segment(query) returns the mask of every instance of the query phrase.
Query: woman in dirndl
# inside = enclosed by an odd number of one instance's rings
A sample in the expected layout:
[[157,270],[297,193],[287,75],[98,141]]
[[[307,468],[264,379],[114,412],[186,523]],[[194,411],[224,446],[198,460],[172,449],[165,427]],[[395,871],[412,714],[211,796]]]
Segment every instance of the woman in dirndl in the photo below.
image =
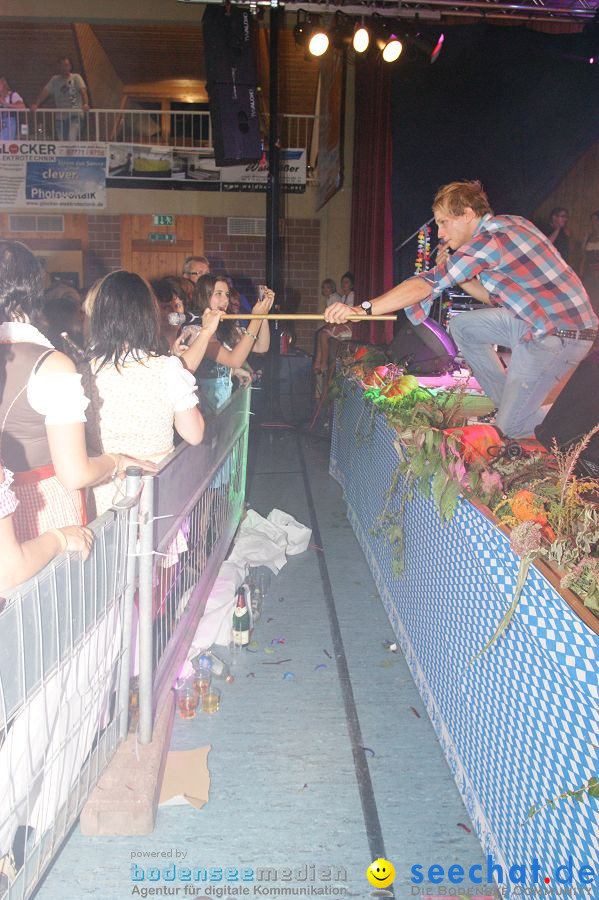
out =
[[39,262],[23,243],[1,240],[0,245],[0,459],[14,474],[13,489],[19,502],[14,517],[15,533],[19,541],[27,541],[51,529],[86,524],[85,487],[123,477],[127,465],[139,465],[154,472],[157,467],[121,455],[108,453],[92,458],[88,456],[84,432],[85,412],[88,405],[75,364],[65,355],[57,351],[37,327],[42,321],[44,277]]

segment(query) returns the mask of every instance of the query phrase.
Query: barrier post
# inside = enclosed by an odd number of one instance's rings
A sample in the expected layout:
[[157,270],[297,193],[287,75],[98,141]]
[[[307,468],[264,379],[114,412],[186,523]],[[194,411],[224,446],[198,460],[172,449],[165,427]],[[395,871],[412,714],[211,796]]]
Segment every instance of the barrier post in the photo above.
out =
[[140,504],[139,553],[139,591],[138,595],[139,605],[139,739],[141,744],[149,744],[152,738],[153,710],[153,618],[152,614],[153,602],[153,573],[154,551],[153,543],[154,523],[154,481],[152,476],[143,476]]
[[126,497],[129,502],[135,501],[130,509],[128,519],[128,528],[126,582],[123,605],[123,654],[120,672],[119,697],[120,710],[119,737],[124,740],[128,733],[129,691],[133,603],[136,583],[137,567],[137,558],[136,549],[138,536],[139,514],[139,496],[141,487],[142,471],[139,467],[128,467],[126,471],[125,492]]

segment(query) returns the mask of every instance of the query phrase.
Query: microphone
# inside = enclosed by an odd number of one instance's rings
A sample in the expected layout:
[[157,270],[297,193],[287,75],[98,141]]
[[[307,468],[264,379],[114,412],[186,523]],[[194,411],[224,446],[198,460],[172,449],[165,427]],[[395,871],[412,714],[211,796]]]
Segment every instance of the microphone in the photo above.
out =
[[182,326],[194,324],[201,324],[201,315],[190,312],[180,313],[173,312],[168,315],[168,323],[173,326]]

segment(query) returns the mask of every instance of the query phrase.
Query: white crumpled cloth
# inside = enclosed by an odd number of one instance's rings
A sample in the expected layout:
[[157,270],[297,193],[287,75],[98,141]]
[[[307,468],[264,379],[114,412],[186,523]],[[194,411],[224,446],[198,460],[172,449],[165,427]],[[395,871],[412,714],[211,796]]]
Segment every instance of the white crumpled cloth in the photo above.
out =
[[189,660],[214,644],[227,646],[230,641],[232,617],[238,589],[245,579],[250,566],[266,566],[276,573],[285,565],[288,555],[296,555],[307,550],[311,537],[312,531],[282,510],[273,509],[266,519],[250,508],[241,524],[229,559],[222,564],[206,604],[205,610],[196,630],[181,677],[191,676],[192,668]]

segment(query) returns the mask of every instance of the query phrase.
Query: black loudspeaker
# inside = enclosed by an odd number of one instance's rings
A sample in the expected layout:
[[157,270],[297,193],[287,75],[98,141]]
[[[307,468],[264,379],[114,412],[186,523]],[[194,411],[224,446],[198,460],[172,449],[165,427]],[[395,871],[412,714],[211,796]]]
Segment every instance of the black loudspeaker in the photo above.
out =
[[[556,399],[543,421],[535,430],[536,437],[547,449],[552,450],[554,439],[560,449],[566,449],[581,440],[599,421],[599,346],[596,346],[578,366],[574,373]],[[599,434],[596,434],[582,453],[580,469],[587,475],[599,476]]]
[[406,368],[408,372],[423,375],[438,375],[445,374],[453,368],[455,358],[458,352],[457,347],[447,332],[435,322],[430,319],[419,325],[413,325],[409,322],[403,325],[387,348],[387,354],[392,361]]
[[[271,357],[259,390],[252,390],[252,412],[258,422],[268,421],[273,415],[285,424],[299,424],[309,421],[313,412],[312,357],[299,349],[289,354],[281,354],[275,366]],[[271,386],[267,380],[273,376],[277,377],[278,391],[274,407],[269,397]],[[257,366],[257,362],[251,360],[252,364]]]
[[208,92],[216,163],[218,167],[261,160],[262,152],[258,114],[257,79],[254,55],[253,20],[249,10],[208,5],[203,18],[203,28]]
[[209,86],[209,100],[216,165],[220,167],[260,160],[262,153],[257,106],[256,90],[248,85],[231,83],[216,83]]
[[205,51],[206,79],[208,83],[233,82],[256,86],[257,82],[253,36],[253,20],[250,11],[233,7],[228,14],[223,6],[210,5],[206,8],[202,21]]

